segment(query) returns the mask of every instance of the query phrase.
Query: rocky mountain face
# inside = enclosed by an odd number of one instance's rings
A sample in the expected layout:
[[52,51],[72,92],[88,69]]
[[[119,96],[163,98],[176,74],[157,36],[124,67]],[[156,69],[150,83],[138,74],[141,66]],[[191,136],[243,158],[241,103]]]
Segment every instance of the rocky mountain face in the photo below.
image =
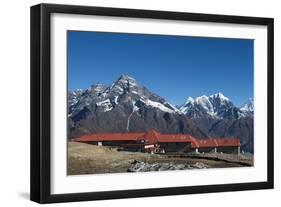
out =
[[68,137],[71,138],[89,133],[104,132],[124,132],[128,131],[133,132],[141,132],[146,131],[152,127],[162,133],[190,133],[197,137],[207,137],[207,135],[190,119],[178,109],[166,101],[166,100],[151,92],[143,86],[139,85],[136,80],[131,77],[123,75],[109,87],[101,84],[91,86],[91,87],[83,91],[77,91],[69,92],[68,99]]
[[93,85],[85,90],[75,90],[68,93],[68,137],[73,138],[84,134],[102,132],[141,132],[146,131],[152,127],[162,133],[189,133],[198,138],[219,137],[239,137],[241,141],[243,150],[253,152],[253,100],[251,99],[240,108],[236,107],[229,99],[222,94],[218,93],[208,97],[202,96],[195,99],[189,98],[181,107],[175,107],[163,98],[151,92],[145,87],[141,85],[133,78],[126,75],[122,75],[110,86],[106,86],[102,84]]
[[240,107],[240,111],[241,111],[244,117],[252,117],[253,119],[254,109],[254,102],[253,98],[251,98],[244,104],[242,104],[244,105]]
[[196,98],[195,101],[193,98],[189,97],[185,103],[181,106],[180,105],[179,110],[185,114],[190,118],[197,119],[201,118],[224,119],[238,119],[244,117],[252,116],[253,114],[253,99],[249,99],[249,101],[239,108],[234,105],[230,100],[221,93],[217,93],[208,97],[204,95]]
[[184,113],[187,117],[191,119],[207,134],[212,137],[239,137],[241,142],[241,150],[249,152],[253,152],[253,123],[254,103],[252,98],[247,101],[243,106],[237,107],[232,103],[230,99],[226,97],[221,93],[217,93],[208,97],[206,96],[197,97],[195,100],[190,97],[187,100],[183,105],[179,107],[179,110]]

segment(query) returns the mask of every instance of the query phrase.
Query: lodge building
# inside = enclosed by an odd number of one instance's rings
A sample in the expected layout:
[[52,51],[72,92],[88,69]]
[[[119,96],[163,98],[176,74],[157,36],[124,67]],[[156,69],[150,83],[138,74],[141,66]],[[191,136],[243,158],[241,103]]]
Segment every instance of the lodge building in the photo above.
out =
[[135,151],[155,153],[167,153],[171,152],[192,153],[231,153],[240,154],[240,140],[237,138],[216,138],[198,139],[189,134],[161,134],[155,130],[152,129],[147,132],[135,133],[128,132],[122,133],[100,133],[85,135],[74,139],[73,141],[106,146],[117,146],[129,151]]

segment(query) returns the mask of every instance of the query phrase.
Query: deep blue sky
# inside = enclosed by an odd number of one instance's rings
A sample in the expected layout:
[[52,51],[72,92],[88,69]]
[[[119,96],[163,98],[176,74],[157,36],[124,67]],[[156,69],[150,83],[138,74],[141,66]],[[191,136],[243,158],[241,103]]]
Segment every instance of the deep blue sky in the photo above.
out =
[[231,99],[234,103],[239,106],[245,102],[248,98],[253,96],[253,40],[194,37],[173,36],[159,35],[125,34],[94,32],[86,32],[68,31],[68,90],[80,88],[84,89],[99,82],[110,86],[121,74],[127,74],[135,78],[141,85],[145,85],[149,90],[165,98],[172,104],[179,105],[183,103],[188,96],[195,97],[203,95],[210,95],[214,93],[220,92]]

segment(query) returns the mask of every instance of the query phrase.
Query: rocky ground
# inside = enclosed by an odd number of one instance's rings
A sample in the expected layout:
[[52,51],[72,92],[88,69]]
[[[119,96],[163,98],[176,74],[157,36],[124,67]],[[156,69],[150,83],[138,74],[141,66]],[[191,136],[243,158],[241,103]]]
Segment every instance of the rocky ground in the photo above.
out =
[[201,162],[197,162],[194,164],[177,164],[173,162],[155,163],[148,163],[136,160],[136,161],[133,162],[131,167],[127,170],[130,172],[140,172],[157,171],[176,170],[198,169],[203,169],[210,168],[210,166]]
[[117,148],[114,148],[99,146],[69,141],[68,145],[67,173],[69,175],[87,174],[110,173],[137,172],[157,171],[174,170],[187,170],[196,169],[215,168],[253,166],[253,159],[250,157],[246,157],[234,155],[220,154],[206,154],[174,155],[166,155],[152,154],[137,152],[118,151]]

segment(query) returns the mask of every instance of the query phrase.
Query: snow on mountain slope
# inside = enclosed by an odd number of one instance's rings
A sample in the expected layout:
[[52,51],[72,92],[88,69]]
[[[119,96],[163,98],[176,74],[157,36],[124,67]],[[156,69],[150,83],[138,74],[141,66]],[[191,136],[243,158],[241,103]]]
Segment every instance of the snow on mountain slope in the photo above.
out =
[[213,104],[211,102],[210,97],[208,97],[204,95],[202,96],[201,96],[195,99],[195,103],[201,106],[203,109],[204,110],[209,114],[212,116],[215,115],[214,108]]
[[127,75],[121,75],[110,87],[100,84],[93,85],[85,90],[78,89],[68,93],[68,104],[69,108],[68,112],[68,116],[74,116],[83,110],[88,109],[92,111],[98,110],[104,112],[109,112],[119,105],[123,105],[129,102],[132,108],[135,106],[132,101],[135,103],[139,101],[143,102],[146,106],[158,109],[164,112],[171,113],[184,114],[189,118],[213,118],[217,119],[230,118],[235,118],[252,116],[254,108],[253,105],[253,99],[251,99],[240,108],[240,109],[233,104],[230,99],[225,96],[220,92],[209,96],[204,95],[194,99],[189,96],[184,104],[177,108],[159,96],[151,92],[145,87],[141,85],[133,78]]
[[186,114],[194,104],[194,99],[192,97],[188,97],[185,103],[179,107],[179,109],[182,113]]
[[242,111],[246,111],[253,112],[254,110],[254,103],[253,98],[250,98],[246,103],[241,106],[240,110]]
[[176,111],[169,108],[165,106],[161,103],[157,102],[147,99],[145,100],[142,99],[140,100],[148,106],[152,106],[151,107],[157,108],[162,111],[170,113],[175,113]]
[[196,98],[195,97],[195,101],[193,98],[189,97],[185,103],[179,107],[179,110],[190,118],[212,118],[216,119],[231,118],[237,118],[244,117],[248,116],[248,111],[247,114],[242,110],[254,109],[252,108],[251,107],[251,103],[249,103],[245,105],[241,108],[240,109],[233,104],[230,99],[226,97],[221,93],[220,92],[209,96],[204,95]]
[[[75,115],[85,108],[85,107],[90,108],[93,110],[96,108],[102,110],[100,111],[107,112],[112,110],[118,105],[123,104],[132,101],[135,103],[138,101],[142,101],[146,106],[156,108],[164,112],[173,113],[182,113],[181,111],[171,104],[164,99],[155,94],[154,94],[149,91],[143,86],[139,85],[135,79],[127,75],[122,75],[109,87],[101,84],[97,84],[92,86],[85,90],[79,90],[79,94],[77,91],[69,92],[69,106],[68,115],[71,116]],[[133,103],[131,107],[136,107]]]
[[244,117],[249,116],[253,116],[254,110],[254,102],[253,98],[250,98],[247,102],[240,107],[240,111],[243,112],[240,114]]
[[215,94],[210,96],[210,98],[214,99],[218,99],[222,101],[223,102],[231,101],[228,99],[230,98],[225,97],[221,92],[219,92]]
[[109,111],[113,109],[112,105],[109,99],[106,99],[106,100],[99,102],[96,103],[97,106],[101,106],[102,107],[104,112],[105,112]]
[[189,133],[197,137],[205,138],[209,136],[221,137],[228,136],[238,136],[242,141],[241,148],[251,151],[252,147],[252,136],[251,132],[252,128],[253,104],[253,100],[250,100],[240,108],[236,107],[229,98],[225,97],[222,93],[217,93],[210,96],[204,95],[193,99],[190,96],[183,105],[179,107],[175,107],[165,99],[149,91],[146,87],[141,85],[133,78],[127,75],[121,75],[110,87],[102,84],[95,84],[84,90],[81,89],[68,92],[68,134],[69,138],[80,136],[86,133],[115,132],[123,132],[130,131],[134,132],[143,131],[154,128],[163,133]]

